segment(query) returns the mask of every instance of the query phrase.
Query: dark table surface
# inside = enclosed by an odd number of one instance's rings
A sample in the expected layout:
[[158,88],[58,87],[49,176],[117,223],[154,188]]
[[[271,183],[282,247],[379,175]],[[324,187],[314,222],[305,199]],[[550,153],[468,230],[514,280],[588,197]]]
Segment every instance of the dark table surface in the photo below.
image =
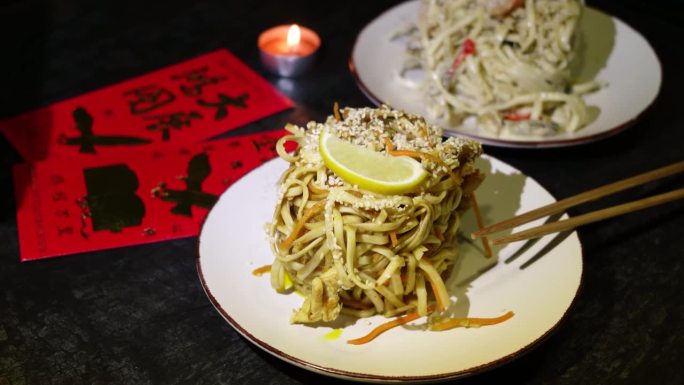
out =
[[[11,165],[23,161],[4,138],[0,142],[0,384],[103,384],[328,383],[338,381],[305,371],[266,354],[236,333],[210,304],[196,275],[196,238],[75,255],[29,263],[20,263],[11,174]],[[9,1],[0,6],[1,67],[0,117],[7,117],[89,91],[219,48],[227,48],[295,100],[296,108],[233,131],[230,135],[270,130],[289,122],[300,124],[328,116],[334,100],[351,107],[371,105],[355,84],[346,63],[358,30],[397,1],[334,2],[280,1],[169,1],[165,2],[47,1]],[[582,289],[567,319],[549,339],[528,354],[495,370],[458,381],[464,384],[516,383],[557,384],[684,383],[681,361],[684,356],[684,203],[677,202],[578,229],[583,246],[585,271]],[[680,43],[684,34],[681,1],[624,1],[587,1],[591,5],[615,15],[642,33],[654,47],[663,65],[663,84],[658,100],[636,125],[614,137],[579,147],[544,150],[517,150],[485,147],[485,151],[534,177],[558,199],[684,158],[684,112],[682,102],[684,57]],[[305,76],[285,84],[261,69],[255,43],[258,33],[269,26],[297,22],[317,30],[324,42],[316,68]],[[684,177],[674,177],[603,200],[600,206],[626,201],[681,187]],[[573,216],[596,208],[597,203],[570,210]]]

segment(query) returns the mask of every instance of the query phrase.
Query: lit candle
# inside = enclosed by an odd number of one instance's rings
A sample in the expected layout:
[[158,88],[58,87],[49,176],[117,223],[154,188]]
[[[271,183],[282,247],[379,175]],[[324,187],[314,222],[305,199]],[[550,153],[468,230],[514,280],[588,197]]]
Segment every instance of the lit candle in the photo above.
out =
[[262,62],[267,69],[279,75],[288,77],[298,75],[304,72],[313,64],[316,52],[320,46],[320,38],[315,32],[307,28],[294,24],[290,26],[283,25],[271,28],[265,31],[259,36],[258,41]]
[[287,34],[286,42],[288,49],[288,53],[292,53],[298,50],[301,42],[301,32],[299,26],[294,24],[289,27]]

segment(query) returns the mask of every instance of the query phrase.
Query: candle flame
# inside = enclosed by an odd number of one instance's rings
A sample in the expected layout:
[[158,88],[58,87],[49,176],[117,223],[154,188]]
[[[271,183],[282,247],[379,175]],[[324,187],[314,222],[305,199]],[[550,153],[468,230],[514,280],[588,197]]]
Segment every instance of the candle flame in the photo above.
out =
[[294,24],[290,26],[290,27],[287,34],[287,45],[290,50],[291,50],[298,46],[300,42],[301,38],[301,32],[299,26],[295,24]]

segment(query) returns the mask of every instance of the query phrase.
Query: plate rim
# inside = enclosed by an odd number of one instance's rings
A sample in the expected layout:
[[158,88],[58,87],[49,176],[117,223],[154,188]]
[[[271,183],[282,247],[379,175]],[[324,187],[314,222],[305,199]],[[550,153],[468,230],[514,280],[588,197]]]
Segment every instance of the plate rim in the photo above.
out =
[[[398,383],[429,382],[443,381],[467,377],[497,368],[525,355],[541,345],[566,322],[571,311],[575,307],[583,287],[585,274],[584,263],[584,250],[578,234],[575,230],[580,251],[579,261],[581,269],[577,288],[568,306],[558,320],[540,336],[517,350],[495,360],[459,371],[427,375],[397,376],[376,375],[333,368],[304,360],[289,354],[256,337],[229,315],[213,294],[205,278],[202,263],[201,247],[203,230],[211,213],[214,209],[212,207],[203,220],[196,241],[196,248],[195,263],[200,283],[207,297],[212,305],[233,329],[252,344],[275,357],[300,368],[324,375],[344,379],[349,379],[366,382],[383,383],[394,382]],[[283,160],[278,158],[274,158],[262,164],[245,175],[246,176],[271,163]],[[557,201],[559,200],[536,180],[525,173],[524,175],[537,183],[539,187]],[[236,185],[245,180],[243,176],[221,194],[221,197]],[[492,155],[485,155],[513,168],[518,171],[523,172]]]
[[[638,122],[642,117],[650,112],[656,102],[660,99],[662,92],[663,75],[662,64],[657,52],[646,37],[627,23],[614,16],[594,7],[586,5],[584,7],[600,13],[619,22],[644,41],[655,56],[659,78],[656,94],[651,101],[636,114],[629,119],[614,127],[591,135],[574,138],[540,141],[530,141],[484,137],[450,129],[444,128],[444,136],[464,136],[481,142],[485,145],[505,148],[536,149],[570,147],[599,141],[617,135]],[[364,95],[373,103],[378,106],[385,103],[367,87],[359,75],[358,67],[354,62],[354,56],[361,36],[368,26],[380,19],[390,12],[398,8],[407,6],[412,3],[416,3],[420,0],[410,0],[396,5],[385,10],[366,24],[356,36],[348,60],[348,67],[357,85]]]

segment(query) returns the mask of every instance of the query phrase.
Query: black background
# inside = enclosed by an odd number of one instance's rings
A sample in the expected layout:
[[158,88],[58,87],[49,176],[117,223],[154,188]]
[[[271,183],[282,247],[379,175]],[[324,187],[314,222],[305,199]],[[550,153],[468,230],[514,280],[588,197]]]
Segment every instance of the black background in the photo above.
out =
[[[22,264],[19,260],[11,166],[23,161],[4,138],[0,139],[0,384],[100,384],[331,383],[339,381],[313,374],[269,356],[240,337],[211,306],[199,283],[195,266],[196,238],[77,255]],[[345,107],[371,105],[355,84],[346,64],[356,35],[364,25],[397,1],[330,2],[320,1],[208,1],[124,2],[56,0],[52,1],[4,1],[0,7],[0,117],[8,117],[115,83],[220,48],[227,48],[297,102],[297,108],[233,131],[232,135],[276,129],[288,121],[299,124],[327,117],[335,100]],[[532,352],[495,370],[459,381],[463,384],[599,384],[684,383],[681,359],[684,355],[684,306],[680,298],[684,290],[684,204],[677,202],[578,229],[585,256],[583,288],[566,321],[551,337]],[[587,2],[623,20],[642,33],[654,47],[663,66],[663,83],[658,100],[636,125],[615,137],[579,147],[544,150],[517,150],[488,147],[484,150],[532,176],[558,199],[684,158],[684,109],[682,103],[684,57],[680,40],[684,37],[682,1],[589,1]],[[255,43],[259,32],[273,25],[296,22],[318,31],[324,41],[316,67],[305,76],[292,81],[263,73]],[[571,215],[681,187],[680,175],[571,210]],[[266,306],[255,297],[255,306]]]

